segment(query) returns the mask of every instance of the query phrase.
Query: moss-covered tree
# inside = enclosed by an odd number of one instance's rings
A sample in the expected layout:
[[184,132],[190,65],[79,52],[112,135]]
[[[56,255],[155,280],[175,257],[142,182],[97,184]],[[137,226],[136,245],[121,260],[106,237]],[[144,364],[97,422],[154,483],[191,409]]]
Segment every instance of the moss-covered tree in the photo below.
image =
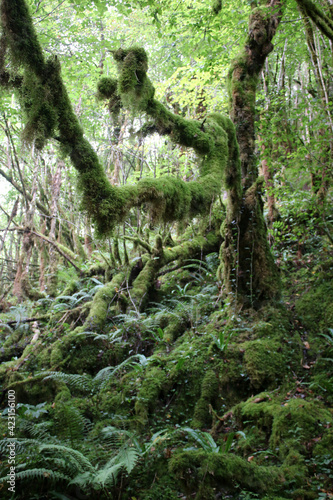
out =
[[[233,302],[258,307],[265,301],[277,298],[279,294],[279,277],[268,247],[260,193],[262,182],[256,171],[254,118],[256,89],[259,75],[266,57],[273,48],[271,43],[282,16],[285,2],[278,0],[260,3],[250,14],[249,34],[244,47],[232,63],[228,78],[231,120],[225,116],[214,114],[208,115],[204,121],[188,120],[171,112],[154,97],[154,88],[147,75],[148,65],[147,55],[142,48],[120,49],[113,53],[120,74],[118,80],[102,78],[98,86],[98,97],[108,99],[110,112],[116,116],[121,106],[146,114],[148,121],[144,132],[151,130],[170,137],[177,144],[194,149],[200,161],[200,175],[197,181],[186,182],[170,176],[140,181],[134,186],[115,187],[110,184],[94,150],[84,136],[83,131],[74,113],[62,79],[60,65],[56,56],[46,59],[40,45],[24,0],[1,0],[2,52],[1,83],[16,86],[26,117],[25,138],[34,142],[41,149],[48,138],[56,138],[78,172],[79,187],[82,193],[82,208],[87,211],[100,235],[110,235],[116,225],[124,220],[131,208],[145,205],[149,207],[154,220],[179,221],[207,214],[224,186],[228,193],[227,217],[222,225],[222,237],[220,274],[225,292]],[[145,273],[151,287],[153,275],[147,269]],[[146,266],[155,268],[154,277],[160,267],[147,262]],[[12,74],[5,68],[5,61],[10,61]]]

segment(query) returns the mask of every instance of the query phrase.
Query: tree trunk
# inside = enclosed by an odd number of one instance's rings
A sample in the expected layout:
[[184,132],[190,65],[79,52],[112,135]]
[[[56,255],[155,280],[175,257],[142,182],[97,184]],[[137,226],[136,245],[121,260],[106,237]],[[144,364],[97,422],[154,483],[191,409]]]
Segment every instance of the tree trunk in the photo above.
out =
[[[258,179],[257,160],[255,154],[255,105],[258,80],[266,58],[273,49],[272,40],[283,14],[285,1],[273,0],[252,10],[249,22],[249,34],[243,49],[232,63],[228,76],[228,87],[230,103],[230,116],[235,125],[240,154],[242,177],[242,189],[229,190],[227,217],[222,230],[224,241],[221,248],[221,275],[224,285],[225,292],[231,302],[248,307],[258,308],[266,301],[278,298],[280,293],[280,279],[270,251],[267,239],[267,230],[263,215],[263,206],[261,198],[262,179]],[[238,197],[235,193],[241,193]]]
[[[52,179],[52,192],[51,215],[51,225],[50,229],[49,236],[50,241],[54,242],[56,238],[56,224],[58,209],[58,200],[60,195],[61,181],[61,169],[64,168],[64,161],[58,161],[57,169],[55,174]],[[58,258],[58,254],[54,246],[50,245],[49,250],[49,270],[47,284],[47,291],[50,296],[55,296],[57,289],[57,274]]]

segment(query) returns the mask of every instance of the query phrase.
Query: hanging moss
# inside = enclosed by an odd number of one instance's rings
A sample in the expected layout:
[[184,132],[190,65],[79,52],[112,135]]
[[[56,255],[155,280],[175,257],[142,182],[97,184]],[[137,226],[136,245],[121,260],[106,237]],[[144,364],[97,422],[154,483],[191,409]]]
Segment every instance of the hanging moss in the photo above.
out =
[[[182,220],[208,211],[213,198],[220,193],[223,182],[228,186],[235,182],[235,176],[240,180],[240,173],[237,142],[233,125],[228,118],[217,114],[208,115],[203,123],[193,120],[187,120],[182,117],[171,112],[159,102],[154,99],[154,89],[147,75],[148,61],[145,51],[141,48],[120,49],[113,54],[117,63],[119,74],[117,90],[113,81],[108,83],[112,88],[113,94],[118,91],[124,106],[134,111],[144,112],[154,121],[150,123],[150,128],[163,135],[169,135],[172,141],[180,145],[193,148],[201,158],[200,171],[200,179],[195,182],[186,183],[178,179],[166,176],[158,179],[141,180],[137,185],[137,205],[148,204],[154,220],[162,219],[164,221]],[[103,78],[101,86],[107,85]]]
[[115,79],[105,77],[101,79],[100,79],[97,86],[98,93],[97,96],[100,100],[104,99],[108,99],[112,97],[117,90],[117,80]]
[[5,36],[13,56],[16,63],[32,67],[37,71],[40,76],[43,73],[45,62],[41,47],[40,47],[30,14],[24,1],[20,0],[3,0],[1,3],[1,21],[5,32]]
[[118,118],[117,117],[122,106],[121,103],[121,99],[117,91],[117,87],[118,83],[116,79],[104,77],[104,78],[100,79],[97,86],[97,94],[96,96],[98,100],[102,100],[107,99],[108,101],[108,107],[110,112],[114,118]]
[[130,208],[144,204],[150,208],[154,219],[167,221],[182,220],[208,211],[214,197],[220,193],[223,181],[232,183],[231,164],[236,173],[239,169],[238,152],[233,126],[229,120],[215,115],[208,116],[204,122],[185,119],[172,113],[154,98],[154,87],[147,76],[148,58],[143,48],[119,49],[113,53],[119,72],[119,81],[103,78],[98,85],[98,97],[110,99],[110,110],[116,114],[121,104],[135,111],[145,112],[153,120],[159,134],[168,134],[175,143],[193,148],[201,159],[200,178],[197,182],[186,183],[172,177],[139,182],[136,186],[115,187],[111,186],[94,150],[83,136],[83,131],[74,113],[60,74],[60,65],[56,58],[45,61],[33,27],[31,18],[23,0],[3,0],[2,5],[2,23],[12,57],[23,66],[25,83],[22,87],[22,97],[28,115],[27,122],[26,139],[36,138],[38,147],[42,147],[45,141],[57,133],[57,138],[72,161],[78,173],[78,185],[82,195],[82,206],[90,215],[98,233],[102,235],[110,234],[113,228],[126,217]]

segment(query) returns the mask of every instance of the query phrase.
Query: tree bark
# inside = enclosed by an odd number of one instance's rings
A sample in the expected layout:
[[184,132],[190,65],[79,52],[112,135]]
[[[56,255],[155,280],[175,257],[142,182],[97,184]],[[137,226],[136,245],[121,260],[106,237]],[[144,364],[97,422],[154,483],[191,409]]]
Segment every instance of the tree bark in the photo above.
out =
[[[220,274],[224,284],[225,292],[231,302],[239,305],[259,308],[264,302],[279,298],[280,292],[280,279],[270,251],[267,239],[267,230],[263,215],[263,206],[261,198],[262,179],[258,179],[257,160],[255,154],[255,108],[257,83],[266,58],[273,49],[272,40],[283,15],[285,0],[272,0],[252,10],[249,21],[249,33],[244,48],[233,61],[228,76],[228,85],[231,120],[235,123],[237,140],[239,145],[242,176],[242,189],[229,190],[227,217],[221,232],[225,240],[221,248],[221,267]],[[240,196],[234,195],[241,192]]]
[[[51,215],[51,222],[49,236],[49,240],[54,243],[56,238],[56,219],[58,211],[58,200],[60,195],[61,181],[61,170],[64,166],[63,161],[58,161],[57,169],[52,179],[52,192]],[[50,296],[55,296],[57,289],[57,276],[58,254],[54,246],[55,245],[50,245],[49,252],[49,270],[47,282],[47,291]]]

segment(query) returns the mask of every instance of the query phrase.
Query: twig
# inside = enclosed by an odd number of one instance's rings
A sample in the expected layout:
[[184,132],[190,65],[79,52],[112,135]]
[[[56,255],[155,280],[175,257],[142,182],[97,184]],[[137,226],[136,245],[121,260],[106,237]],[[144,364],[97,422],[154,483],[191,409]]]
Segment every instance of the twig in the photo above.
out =
[[140,315],[140,314],[132,298],[130,293],[128,284],[128,280],[126,280],[126,287],[128,294],[133,306],[134,306],[135,310],[139,319]]
[[[20,320],[20,323],[30,323],[36,321],[44,320],[46,319],[50,319],[50,315],[45,315],[43,316],[37,317],[24,319]],[[17,324],[17,320],[12,320],[5,323],[3,323],[3,325],[7,325],[9,326]]]
[[[6,230],[2,240],[0,248],[0,252],[2,251],[5,241],[6,236],[12,221],[13,221],[13,219],[17,214],[18,205],[19,201],[19,198],[17,198],[14,204],[11,214],[10,214]],[[2,210],[4,211],[3,208]],[[6,215],[8,216],[7,213]]]
[[34,231],[31,231],[31,234],[33,234],[38,237],[42,239],[54,247],[58,253],[64,257],[78,272],[81,276],[82,275],[82,271],[62,250],[60,250],[58,246],[53,242],[44,236]]

